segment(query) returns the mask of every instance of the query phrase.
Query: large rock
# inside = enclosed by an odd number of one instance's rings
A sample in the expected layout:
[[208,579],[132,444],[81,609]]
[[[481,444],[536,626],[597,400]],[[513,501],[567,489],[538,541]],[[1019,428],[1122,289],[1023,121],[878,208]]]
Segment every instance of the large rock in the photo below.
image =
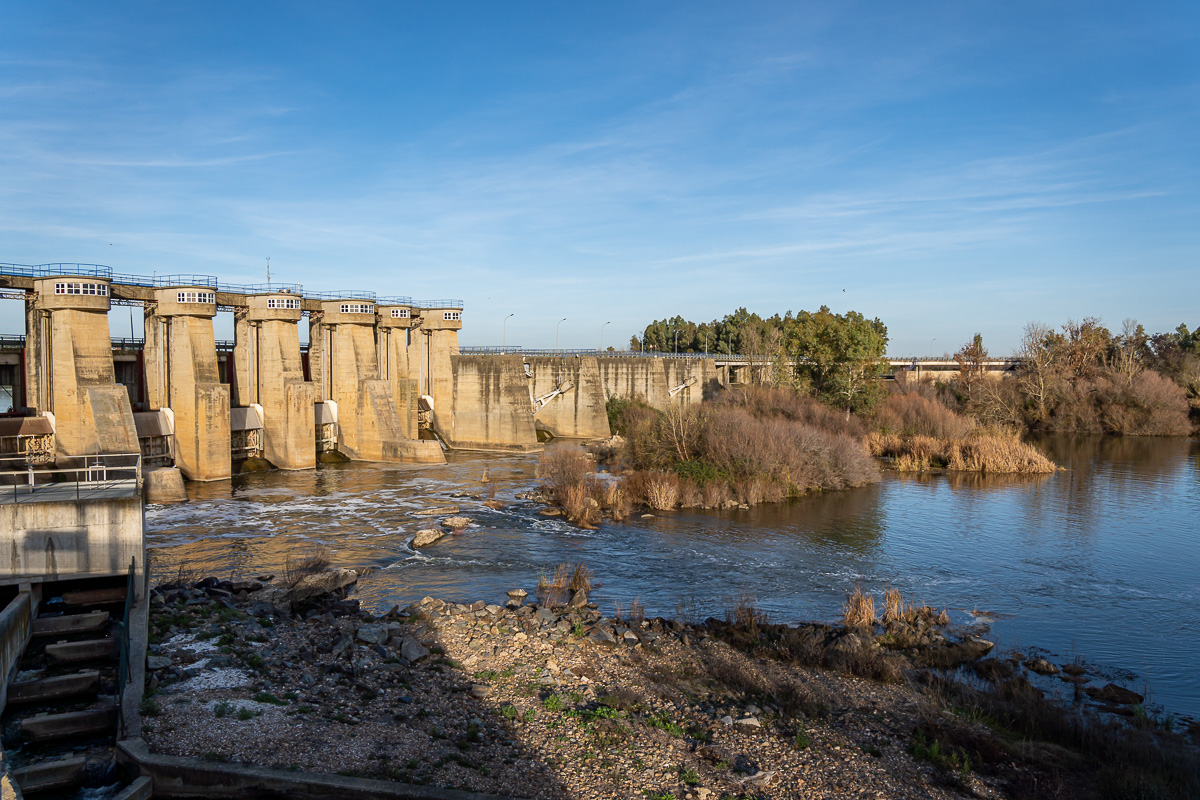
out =
[[581,589],[576,591],[570,602],[570,606],[573,608],[578,609],[584,608],[587,604],[588,600],[586,592]]
[[440,516],[450,514],[457,514],[460,510],[458,506],[442,506],[411,512],[411,516],[416,517],[423,517]]
[[356,634],[357,639],[368,644],[384,644],[388,641],[389,633],[388,628],[384,625],[380,624],[367,624],[359,627]]
[[359,574],[353,569],[334,568],[325,571],[303,575],[293,583],[282,581],[267,588],[253,596],[255,600],[271,604],[284,609],[291,609],[297,605],[339,592],[356,583]]
[[469,526],[472,522],[470,518],[463,516],[453,516],[442,520],[441,525],[452,530],[460,530]]
[[444,537],[446,533],[438,529],[425,529],[417,532],[412,542],[413,548],[420,548],[429,546],[435,543]]
[[430,655],[430,651],[417,640],[411,637],[406,637],[401,646],[400,655],[412,664]]
[[1086,690],[1091,697],[1101,702],[1119,705],[1135,705],[1144,702],[1143,696],[1129,689],[1110,683],[1100,689],[1090,688]]

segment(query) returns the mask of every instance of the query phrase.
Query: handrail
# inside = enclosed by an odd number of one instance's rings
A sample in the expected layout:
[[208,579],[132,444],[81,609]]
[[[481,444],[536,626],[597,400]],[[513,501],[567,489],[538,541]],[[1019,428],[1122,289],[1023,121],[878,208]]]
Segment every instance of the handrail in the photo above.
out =
[[257,284],[234,284],[219,282],[216,288],[219,292],[250,295],[255,294],[291,294],[304,295],[304,290],[302,284],[283,284],[279,283]]
[[109,276],[114,284],[158,288],[189,287],[193,286],[217,289],[219,280],[214,276],[208,275],[186,274],[143,276],[124,274],[114,274]]
[[[0,457],[0,463],[19,463],[24,465],[22,469],[0,469],[0,502],[8,501],[17,502],[21,493],[20,489],[24,487],[26,497],[41,491],[50,491],[74,485],[76,499],[80,500],[82,491],[118,487],[132,481],[139,492],[142,486],[142,453],[115,453],[82,456],[84,464],[79,467],[35,468],[21,457]],[[113,462],[120,459],[131,459],[132,463],[122,464]],[[2,480],[7,477],[15,479],[11,484]],[[7,490],[10,484],[13,491]]]
[[378,297],[376,301],[377,305],[392,305],[413,306],[413,301],[411,297],[405,296],[388,296],[386,297]]
[[126,688],[132,678],[130,666],[130,639],[131,619],[136,593],[135,577],[136,571],[136,558],[132,557],[127,576],[126,595],[122,619],[119,623],[118,652],[119,657],[117,686],[118,692],[118,730],[123,737],[125,731],[124,704]]
[[52,263],[36,265],[26,265],[7,263],[0,263],[0,275],[37,278],[50,277],[61,275],[74,275],[90,277],[111,278],[113,269],[104,265],[71,263]]
[[442,308],[463,309],[463,302],[461,299],[438,299],[438,300],[411,302],[412,307],[426,309],[438,309]]
[[377,295],[372,291],[350,290],[345,291],[325,292],[305,291],[304,296],[308,299],[328,301],[331,300],[344,300],[348,301],[359,300],[368,300],[375,304]]

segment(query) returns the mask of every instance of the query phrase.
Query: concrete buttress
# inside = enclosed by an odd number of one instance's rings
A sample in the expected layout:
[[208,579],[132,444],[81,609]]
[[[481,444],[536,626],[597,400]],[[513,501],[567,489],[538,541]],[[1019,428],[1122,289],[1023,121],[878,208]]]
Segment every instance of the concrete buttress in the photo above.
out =
[[240,406],[260,405],[263,411],[262,428],[264,458],[277,468],[289,470],[314,468],[316,463],[315,438],[315,385],[304,379],[297,325],[302,316],[302,299],[294,294],[278,293],[246,296],[247,307],[235,312],[234,364],[236,372],[234,404]]
[[145,305],[145,357],[148,397],[151,409],[171,408],[174,418],[175,464],[187,479],[199,481],[221,480],[231,476],[230,387],[220,382],[213,325],[216,309],[215,292],[207,287],[173,287],[155,290],[155,303]]
[[139,445],[129,397],[125,387],[116,383],[107,314],[110,306],[110,282],[103,278],[68,276],[34,280],[34,292],[27,296],[27,340],[26,381],[29,402],[39,414],[52,411],[55,421],[56,454],[61,459],[101,453],[137,453]]

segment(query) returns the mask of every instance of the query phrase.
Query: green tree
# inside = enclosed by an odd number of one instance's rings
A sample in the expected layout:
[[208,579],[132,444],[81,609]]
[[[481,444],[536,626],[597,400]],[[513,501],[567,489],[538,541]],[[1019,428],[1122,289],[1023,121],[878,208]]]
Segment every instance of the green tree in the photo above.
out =
[[849,412],[871,410],[882,398],[885,391],[877,379],[887,365],[884,356],[888,339],[886,326],[878,319],[868,320],[859,312],[850,311],[843,315],[835,314],[826,306],[822,306],[816,313],[802,311],[788,321],[785,337],[787,351],[796,362],[796,375],[800,384],[826,403],[844,408]]

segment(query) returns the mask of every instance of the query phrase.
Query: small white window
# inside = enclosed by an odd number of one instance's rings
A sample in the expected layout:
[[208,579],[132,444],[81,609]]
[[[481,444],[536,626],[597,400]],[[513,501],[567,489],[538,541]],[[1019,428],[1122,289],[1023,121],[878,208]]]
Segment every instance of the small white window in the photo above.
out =
[[108,296],[108,288],[107,284],[65,282],[55,284],[55,294]]
[[373,314],[374,312],[373,306],[369,304],[341,304],[341,313],[358,314]]
[[300,299],[291,298],[268,298],[268,308],[300,309]]
[[410,310],[406,308],[395,308],[391,310],[391,314],[392,318],[398,318],[405,319],[410,317]]
[[190,304],[195,303],[215,303],[215,294],[208,292],[198,292],[193,291],[189,292],[178,292],[177,297],[177,302],[182,304],[186,303]]
[[445,321],[461,321],[462,312],[458,311],[445,311],[443,317]]

